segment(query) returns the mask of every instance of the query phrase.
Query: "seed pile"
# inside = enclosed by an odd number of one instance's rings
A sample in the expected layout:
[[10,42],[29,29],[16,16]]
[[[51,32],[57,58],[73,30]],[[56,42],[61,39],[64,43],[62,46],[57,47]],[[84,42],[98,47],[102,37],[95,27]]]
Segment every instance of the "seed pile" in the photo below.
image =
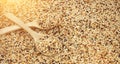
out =
[[36,28],[32,28],[35,32],[47,34],[50,36],[46,36],[42,37],[41,41],[37,43],[33,41],[33,39],[27,32],[22,29],[15,31],[2,35],[0,35],[0,63],[3,64],[13,64],[17,63],[24,64],[53,64],[55,63],[72,64],[119,64],[120,62],[120,1],[118,0],[28,0],[19,0],[21,1],[14,3],[16,2],[0,2],[0,29],[3,28],[14,25],[16,24],[14,23],[3,15],[3,13],[8,12],[15,14],[18,17],[26,23],[31,22],[36,19],[38,19],[38,22],[41,28],[47,30],[40,30]]

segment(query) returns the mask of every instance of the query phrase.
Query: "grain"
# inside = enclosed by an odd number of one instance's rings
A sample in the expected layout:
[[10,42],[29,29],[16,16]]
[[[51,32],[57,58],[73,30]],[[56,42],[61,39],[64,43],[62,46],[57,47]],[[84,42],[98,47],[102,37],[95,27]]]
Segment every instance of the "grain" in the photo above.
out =
[[13,64],[17,63],[26,64],[35,64],[33,63],[40,64],[51,64],[55,63],[68,64],[105,64],[103,63],[110,64],[120,64],[120,56],[119,58],[120,52],[120,43],[119,45],[120,39],[120,16],[119,9],[120,5],[119,0],[67,0],[20,0],[19,2],[15,3],[4,2],[2,5],[3,10],[0,16],[0,29],[3,28],[10,26],[16,25],[16,24],[6,18],[7,17],[2,16],[3,12],[7,12],[12,13],[19,18],[25,23],[31,22],[36,19],[40,20],[38,22],[42,29],[50,29],[48,30],[40,30],[37,28],[31,28],[35,31],[39,33],[47,34],[50,36],[45,36],[40,38],[40,43],[38,43],[34,42],[33,38],[27,32],[22,29],[14,31],[11,32],[3,35],[0,35],[0,63],[3,64]]

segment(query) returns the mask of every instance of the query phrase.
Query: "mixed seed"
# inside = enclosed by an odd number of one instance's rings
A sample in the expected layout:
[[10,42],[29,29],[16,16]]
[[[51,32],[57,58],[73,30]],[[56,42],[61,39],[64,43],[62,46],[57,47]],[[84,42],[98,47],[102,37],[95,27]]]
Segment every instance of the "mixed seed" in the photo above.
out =
[[[120,11],[120,1],[118,0],[48,0],[33,0],[27,1],[29,0],[25,0],[21,3],[17,5],[12,5],[15,7],[6,6],[11,4],[9,3],[6,4],[2,13],[0,10],[0,14],[4,13],[3,12],[7,12],[12,13],[17,17],[21,19],[25,24],[33,21],[37,18],[39,23],[40,28],[45,29],[49,29],[47,30],[40,30],[37,28],[32,28],[34,31],[39,33],[40,34],[46,34],[50,36],[45,36],[39,41],[42,43],[36,43],[33,39],[29,34],[29,33],[23,30],[12,31],[12,32],[2,35],[0,35],[0,47],[1,45],[0,52],[0,63],[4,64],[5,63],[9,63],[7,64],[14,63],[12,64],[18,63],[25,64],[23,63],[32,64],[50,64],[48,63],[55,64],[102,64],[106,63],[107,64],[119,64],[120,62]],[[3,28],[10,26],[16,25],[11,21],[7,18],[1,15],[0,20],[0,29]],[[44,3],[40,2],[44,1]],[[50,28],[53,27],[55,28]]]

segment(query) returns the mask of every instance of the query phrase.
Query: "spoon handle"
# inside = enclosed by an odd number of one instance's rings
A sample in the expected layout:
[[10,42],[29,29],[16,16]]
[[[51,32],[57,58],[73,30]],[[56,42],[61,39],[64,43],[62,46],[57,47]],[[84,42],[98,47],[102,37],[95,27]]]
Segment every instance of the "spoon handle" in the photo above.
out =
[[[0,35],[4,34],[17,30],[21,29],[21,27],[16,25],[12,26],[11,26],[0,29]],[[34,21],[32,22],[26,23],[27,26],[31,27],[35,27],[35,25],[36,25]]]
[[35,41],[38,40],[39,36],[38,33],[37,33],[31,29],[26,25],[25,25],[23,21],[22,21],[11,13],[7,13],[4,15],[15,23],[17,24],[25,30],[33,37]]

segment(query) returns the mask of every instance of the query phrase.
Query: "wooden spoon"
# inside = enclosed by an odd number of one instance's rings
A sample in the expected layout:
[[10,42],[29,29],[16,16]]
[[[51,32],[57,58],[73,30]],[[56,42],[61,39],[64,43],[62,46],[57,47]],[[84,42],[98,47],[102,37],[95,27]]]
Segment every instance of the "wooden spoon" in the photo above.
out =
[[[25,24],[28,25],[26,26],[37,28],[41,30],[46,30],[47,31],[59,26],[60,26],[58,22],[58,24],[55,24],[57,25],[52,27],[46,28],[44,28],[40,26],[39,25],[37,21],[39,20],[35,20],[33,21]],[[0,29],[0,35],[4,34],[17,30],[21,29],[21,27],[17,25],[13,25],[15,26],[11,26]]]
[[15,23],[19,25],[21,27],[31,35],[35,41],[35,42],[39,41],[39,40],[41,36],[45,36],[45,34],[40,34],[34,31],[25,24],[24,23],[23,21],[22,21],[11,13],[5,13],[4,15]]

